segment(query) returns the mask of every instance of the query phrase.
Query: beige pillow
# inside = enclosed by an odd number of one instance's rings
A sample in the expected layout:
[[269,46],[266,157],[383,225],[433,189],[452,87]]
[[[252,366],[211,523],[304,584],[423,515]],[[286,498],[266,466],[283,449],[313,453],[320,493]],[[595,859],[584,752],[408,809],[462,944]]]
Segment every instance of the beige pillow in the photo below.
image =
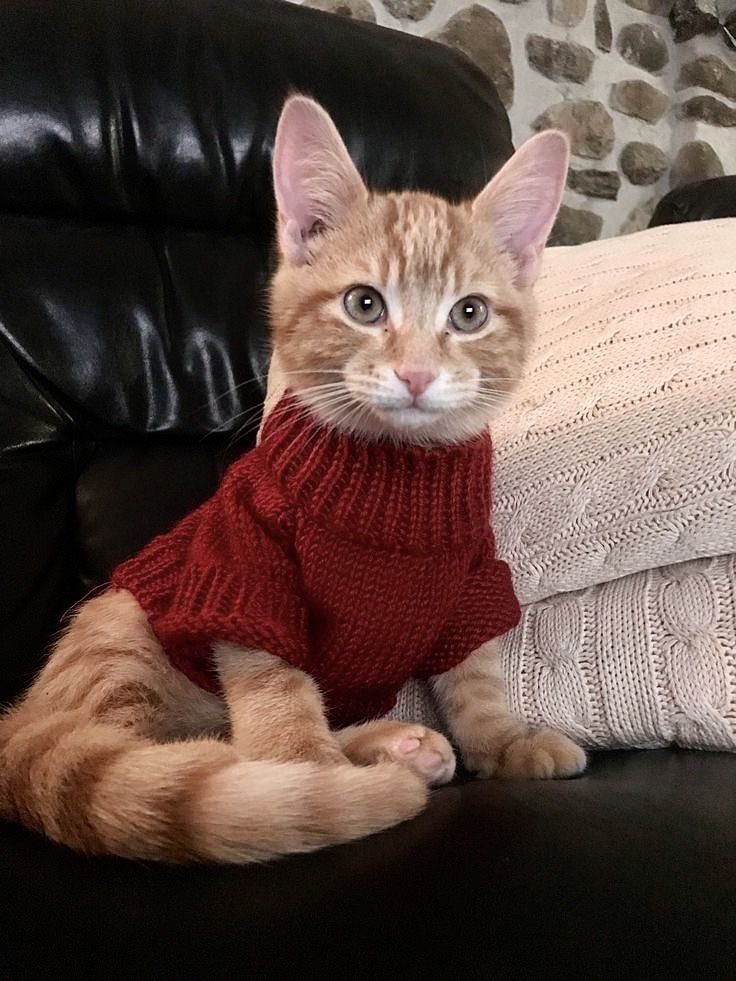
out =
[[736,750],[736,555],[693,560],[640,572],[579,591],[559,595],[525,606],[521,625],[501,641],[509,706],[528,722],[560,728],[581,745],[597,748],[659,747],[669,745],[714,750]]
[[522,604],[665,564],[736,552],[736,218],[663,227],[585,245],[548,250],[538,288],[540,315],[538,333],[527,374],[510,408],[492,425],[496,452],[494,523],[500,552],[509,563]]
[[[563,594],[524,606],[521,624],[500,641],[509,708],[529,723],[555,727],[587,748],[654,748],[673,744],[689,748],[736,751],[736,555],[694,560],[637,573],[582,590]],[[420,721],[432,727],[444,729],[428,684],[414,680],[405,686],[390,716],[405,721]]]

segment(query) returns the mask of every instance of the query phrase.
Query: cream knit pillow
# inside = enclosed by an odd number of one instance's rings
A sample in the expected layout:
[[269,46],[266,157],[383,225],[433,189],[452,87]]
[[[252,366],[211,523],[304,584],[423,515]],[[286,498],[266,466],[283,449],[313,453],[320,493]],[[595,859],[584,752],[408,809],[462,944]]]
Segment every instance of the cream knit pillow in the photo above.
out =
[[509,704],[516,713],[531,722],[561,729],[582,745],[595,748],[679,746],[713,750],[736,750],[736,555],[694,560],[641,572],[582,590],[557,596],[525,606],[521,626],[503,639],[502,649]]
[[[641,572],[575,592],[562,594],[525,606],[520,626],[500,641],[509,707],[528,723],[552,726],[566,733],[582,746],[593,748],[650,748],[670,745],[711,750],[736,751],[736,555],[694,560]],[[407,721],[420,721],[435,728],[444,728],[427,684],[414,681],[404,687],[391,717]]]
[[663,227],[580,246],[548,250],[539,284],[539,331],[525,378],[511,406],[492,426],[496,451],[494,523],[500,553],[510,564],[521,604],[571,590],[577,590],[660,565],[736,551],[736,218]]

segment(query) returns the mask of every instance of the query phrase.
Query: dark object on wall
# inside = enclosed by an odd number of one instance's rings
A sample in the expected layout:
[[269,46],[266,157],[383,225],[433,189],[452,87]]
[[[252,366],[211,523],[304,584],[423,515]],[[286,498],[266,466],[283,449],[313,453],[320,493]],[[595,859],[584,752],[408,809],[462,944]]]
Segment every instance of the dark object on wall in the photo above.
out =
[[698,35],[711,35],[717,32],[720,26],[718,18],[715,13],[705,8],[713,5],[700,3],[696,0],[675,0],[669,15],[669,19],[675,40],[679,43],[690,40]]
[[692,183],[673,189],[660,200],[652,216],[649,227],[684,222],[717,218],[736,217],[736,176],[727,176]]
[[[260,410],[266,358],[262,299],[269,268],[273,217],[267,166],[275,121],[284,94],[292,87],[314,93],[332,111],[358,163],[376,187],[423,187],[456,197],[471,196],[511,153],[508,124],[492,87],[468,61],[445,47],[273,0],[5,0],[0,6],[0,521],[0,697],[8,698],[30,677],[64,607],[107,577],[111,566],[212,491],[228,457],[252,440],[252,433],[229,448],[241,420]],[[578,977],[728,977],[735,961],[736,793],[732,756],[664,751],[599,754],[584,777],[570,782],[462,782],[436,792],[425,815],[393,831],[356,844],[258,868],[173,868],[107,859],[85,859],[13,825],[0,825],[0,977],[42,979],[401,978]]]

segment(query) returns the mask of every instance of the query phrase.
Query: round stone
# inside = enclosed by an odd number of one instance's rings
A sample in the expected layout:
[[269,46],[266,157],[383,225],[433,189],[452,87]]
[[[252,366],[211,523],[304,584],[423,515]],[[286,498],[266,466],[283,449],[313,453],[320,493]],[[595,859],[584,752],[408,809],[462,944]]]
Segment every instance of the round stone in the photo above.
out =
[[313,8],[351,18],[376,23],[376,17],[374,10],[368,0],[309,0],[309,6]]
[[405,20],[418,21],[424,18],[434,6],[435,0],[383,0],[383,3],[387,10],[396,18],[400,20]]
[[659,31],[651,25],[642,23],[632,23],[624,26],[618,34],[617,43],[618,51],[626,61],[653,74],[661,72],[668,62],[669,56],[667,47]]
[[495,85],[502,102],[507,109],[513,102],[514,80],[509,37],[500,18],[487,8],[475,4],[452,16],[442,29],[434,35],[434,39],[459,49],[474,61],[489,77]]
[[677,107],[677,114],[678,118],[699,120],[720,127],[736,127],[736,109],[711,96],[704,95],[691,98]]
[[708,89],[725,96],[731,100],[736,101],[736,71],[728,66],[722,59],[713,55],[708,55],[693,59],[682,66],[677,83],[677,88],[696,86]]
[[688,142],[681,147],[676,156],[670,172],[670,186],[675,187],[694,182],[723,176],[725,172],[723,165],[717,153],[707,142],[700,140]]
[[566,132],[570,140],[572,152],[585,158],[602,159],[610,152],[614,144],[614,130],[612,117],[600,102],[588,100],[558,102],[551,106],[532,123],[532,128],[537,131],[553,128],[558,128]]
[[648,83],[641,80],[626,80],[612,85],[610,104],[612,108],[627,115],[642,119],[653,124],[660,120],[667,110],[669,105],[669,100],[665,94]]
[[667,169],[668,159],[665,153],[659,148],[649,143],[631,141],[623,148],[620,158],[620,165],[623,172],[630,182],[635,185],[647,185],[655,183],[660,179]]
[[633,233],[643,230],[648,227],[650,221],[659,198],[655,196],[646,202],[635,207],[629,214],[627,218],[620,227],[620,234],[626,234]]
[[562,246],[574,245],[599,239],[603,224],[602,217],[590,211],[572,208],[563,204],[560,209],[548,242],[549,245]]
[[558,81],[563,79],[581,83],[587,81],[592,69],[595,58],[594,53],[585,46],[567,41],[558,41],[539,35],[529,35],[526,40],[526,52],[529,63],[540,73],[553,80]]
[[628,6],[646,13],[662,16],[668,16],[673,5],[673,0],[625,0]]

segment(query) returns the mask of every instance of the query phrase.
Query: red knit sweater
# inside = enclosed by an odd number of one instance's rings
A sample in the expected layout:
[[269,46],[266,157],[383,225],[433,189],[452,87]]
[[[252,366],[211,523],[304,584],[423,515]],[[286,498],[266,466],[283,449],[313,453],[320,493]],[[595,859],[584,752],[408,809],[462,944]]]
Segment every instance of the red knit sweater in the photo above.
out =
[[482,643],[511,629],[521,614],[507,565],[496,558],[490,521],[492,444],[487,434],[461,445],[430,449],[365,442],[316,423],[287,394],[267,420],[260,445],[230,466],[217,493],[114,572],[111,583],[136,595],[169,659],[199,686],[216,692],[218,685],[211,659],[212,643],[218,639],[271,652],[312,674],[323,691],[331,724],[338,727],[386,713],[406,679],[442,673],[462,661]]

